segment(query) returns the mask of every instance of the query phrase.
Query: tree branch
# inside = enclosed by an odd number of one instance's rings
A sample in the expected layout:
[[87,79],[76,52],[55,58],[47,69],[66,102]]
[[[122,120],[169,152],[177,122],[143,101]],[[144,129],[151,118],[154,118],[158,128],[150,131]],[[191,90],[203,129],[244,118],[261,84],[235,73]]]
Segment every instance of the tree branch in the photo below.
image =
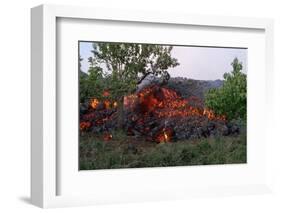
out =
[[137,83],[138,84],[140,84],[148,75],[152,74],[152,72],[149,72],[145,73]]

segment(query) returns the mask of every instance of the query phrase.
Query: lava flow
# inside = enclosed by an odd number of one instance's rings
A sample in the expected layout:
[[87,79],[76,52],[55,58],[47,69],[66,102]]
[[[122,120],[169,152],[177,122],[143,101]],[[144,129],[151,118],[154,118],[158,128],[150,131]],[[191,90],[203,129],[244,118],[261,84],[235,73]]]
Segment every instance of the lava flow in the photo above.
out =
[[211,120],[226,120],[225,116],[220,116],[216,115],[212,110],[205,108],[203,102],[198,98],[193,96],[189,98],[185,99],[181,97],[179,93],[169,88],[161,87],[157,85],[153,85],[155,86],[148,87],[139,92],[137,95],[133,95],[126,99],[126,104],[129,108],[133,108],[137,103],[140,107],[142,112],[147,113],[153,113],[153,115],[159,118],[166,118],[180,116],[184,117],[189,116],[205,116]]
[[[128,115],[127,122],[128,120],[128,131],[133,132],[146,136],[150,140],[160,143],[165,142],[169,142],[180,137],[179,135],[185,131],[195,132],[194,128],[198,128],[210,121],[219,122],[225,122],[226,120],[225,116],[218,116],[211,110],[204,107],[204,103],[198,98],[193,96],[188,98],[182,98],[178,92],[170,88],[154,85],[145,88],[134,95],[128,96],[125,100],[125,107],[127,107]],[[183,137],[187,138],[190,136],[186,135]]]
[[[217,115],[211,110],[205,107],[203,101],[196,97],[192,96],[184,99],[179,92],[167,87],[156,85],[151,85],[133,94],[124,97],[123,108],[124,113],[122,115],[123,127],[127,134],[133,136],[142,137],[148,140],[163,143],[181,139],[187,139],[195,135],[203,136],[212,134],[212,128],[221,128],[226,123],[226,117]],[[91,131],[97,133],[104,133],[103,137],[105,141],[111,140],[112,136],[110,132],[120,127],[117,121],[119,117],[117,109],[118,103],[109,99],[110,94],[109,91],[103,91],[103,101],[93,97],[86,106],[84,111],[80,115],[80,131]],[[215,123],[214,126],[211,122]]]

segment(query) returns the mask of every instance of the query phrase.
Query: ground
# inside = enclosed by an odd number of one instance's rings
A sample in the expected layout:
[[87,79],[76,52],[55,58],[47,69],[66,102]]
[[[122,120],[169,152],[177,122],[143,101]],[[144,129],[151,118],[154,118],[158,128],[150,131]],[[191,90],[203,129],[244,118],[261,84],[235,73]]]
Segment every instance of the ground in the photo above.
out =
[[177,166],[223,164],[231,164],[246,163],[246,134],[241,134],[234,136],[220,136],[218,137],[214,136],[206,138],[179,141],[175,142],[159,143],[151,142],[135,138],[131,136],[127,136],[121,131],[117,131],[112,134],[112,139],[108,140],[105,140],[104,135],[98,135],[91,133],[86,133],[80,136],[79,157],[80,170],[106,169],[123,168],[133,168],[154,167]]

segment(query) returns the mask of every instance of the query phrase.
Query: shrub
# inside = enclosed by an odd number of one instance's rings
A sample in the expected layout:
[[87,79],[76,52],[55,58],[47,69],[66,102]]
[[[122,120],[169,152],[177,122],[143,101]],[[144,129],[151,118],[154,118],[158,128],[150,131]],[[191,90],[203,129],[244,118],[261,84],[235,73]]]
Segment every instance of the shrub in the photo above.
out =
[[242,118],[240,119],[246,120],[246,115],[247,93],[247,78],[246,74],[242,73],[241,71],[243,67],[236,57],[231,65],[232,65],[233,69],[230,73],[225,73],[223,77],[224,77],[224,82],[222,87],[209,90],[206,94],[205,101],[206,106],[213,110],[216,114],[221,115],[226,115],[227,119],[231,120],[236,119]]

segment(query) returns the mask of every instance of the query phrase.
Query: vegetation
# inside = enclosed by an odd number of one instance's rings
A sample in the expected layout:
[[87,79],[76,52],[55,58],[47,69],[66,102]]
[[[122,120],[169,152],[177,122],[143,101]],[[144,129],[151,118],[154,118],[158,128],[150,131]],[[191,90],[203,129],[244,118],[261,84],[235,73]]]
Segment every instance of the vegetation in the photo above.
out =
[[227,119],[231,120],[234,119],[241,119],[246,120],[246,116],[247,90],[247,79],[246,74],[242,73],[241,71],[243,67],[236,57],[232,63],[233,70],[229,73],[224,73],[224,83],[222,87],[214,89],[212,89],[206,94],[205,101],[206,106],[215,111],[216,114],[222,115],[226,115]]
[[[171,56],[172,46],[167,46],[147,44],[105,43],[93,43],[92,57],[87,59],[90,65],[87,74],[81,71],[81,65],[82,57],[79,58],[80,71],[79,80],[81,111],[89,110],[87,101],[90,99],[98,99],[99,103],[105,101],[116,102],[116,107],[114,109],[118,116],[113,118],[105,117],[107,119],[118,119],[118,125],[111,128],[101,130],[93,131],[89,127],[93,128],[97,124],[90,120],[85,119],[84,123],[88,124],[89,129],[80,130],[79,147],[79,166],[81,170],[125,168],[159,167],[215,164],[246,163],[246,126],[247,78],[245,74],[241,72],[243,67],[241,61],[240,63],[236,57],[231,65],[233,69],[230,73],[225,73],[223,85],[218,88],[211,89],[205,93],[205,103],[206,107],[214,111],[216,115],[225,115],[227,119],[219,122],[227,122],[223,124],[227,131],[233,128],[234,133],[216,134],[210,134],[206,136],[194,137],[199,139],[176,139],[173,142],[159,143],[147,141],[143,138],[132,135],[128,137],[122,127],[123,118],[124,114],[123,110],[124,96],[134,93],[147,76],[151,75],[161,78],[163,83],[167,83],[170,78],[168,69],[179,65],[178,61]],[[91,109],[89,114],[99,115],[99,111],[95,109]],[[183,83],[177,87],[186,87]],[[107,108],[101,105],[102,111]],[[212,128],[206,125],[205,129]],[[163,129],[164,136],[167,136]],[[80,113],[80,123],[82,117]],[[202,97],[206,90],[203,91]]]
[[202,139],[183,141],[179,141],[175,143],[159,143],[161,144],[150,143],[146,141],[137,141],[133,142],[125,135],[121,132],[116,132],[114,136],[113,135],[114,140],[105,142],[101,138],[92,136],[88,134],[80,137],[80,170],[87,170],[97,169],[130,168],[155,167],[176,166],[199,165],[219,164],[242,163],[246,163],[246,135],[243,133],[236,137],[214,137]]
[[169,80],[170,76],[167,70],[170,67],[174,67],[179,65],[177,59],[171,57],[172,46],[168,46],[148,44],[120,43],[93,43],[93,51],[92,49],[93,56],[88,59],[90,64],[89,75],[80,75],[80,99],[82,102],[86,99],[92,97],[98,98],[102,95],[102,91],[106,90],[109,91],[110,97],[116,100],[120,99],[121,103],[123,96],[134,92],[139,84],[149,75],[156,76],[162,78],[163,82],[167,82]]

